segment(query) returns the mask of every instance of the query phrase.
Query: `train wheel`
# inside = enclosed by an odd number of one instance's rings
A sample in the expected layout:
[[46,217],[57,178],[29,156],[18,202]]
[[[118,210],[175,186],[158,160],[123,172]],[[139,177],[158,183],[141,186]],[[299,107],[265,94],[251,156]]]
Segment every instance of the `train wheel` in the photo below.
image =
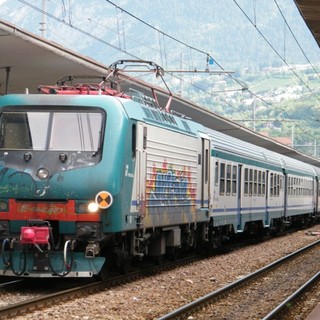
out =
[[169,260],[172,261],[176,261],[178,259],[180,252],[179,254],[179,249],[175,247],[169,247],[167,248],[167,252],[166,254]]
[[97,277],[98,279],[103,281],[107,279],[110,273],[110,265],[109,261],[106,260],[103,265]]
[[159,266],[163,264],[164,259],[164,255],[155,255],[157,256],[153,256],[153,261],[154,265],[158,265]]
[[122,274],[126,274],[129,272],[131,263],[130,257],[128,252],[126,251],[120,251],[118,252],[117,253],[117,263],[118,271]]

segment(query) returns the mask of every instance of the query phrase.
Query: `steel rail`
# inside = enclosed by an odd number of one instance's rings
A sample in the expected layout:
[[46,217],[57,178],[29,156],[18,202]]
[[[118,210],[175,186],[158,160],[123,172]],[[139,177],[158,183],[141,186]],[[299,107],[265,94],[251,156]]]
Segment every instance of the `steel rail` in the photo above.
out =
[[[91,282],[80,286],[77,286],[41,296],[5,306],[0,307],[0,319],[11,319],[15,317],[40,308],[53,306],[56,303],[65,302],[72,299],[87,296],[94,293],[126,283],[133,281],[142,277],[147,277],[159,272],[173,269],[179,266],[185,265],[200,259],[199,256],[191,256],[189,257],[183,258],[177,261],[172,261],[156,266],[149,266],[141,269],[135,270],[127,274],[117,275],[113,276],[106,280],[102,281]],[[18,278],[17,283],[22,281]]]
[[297,290],[295,292],[282,302],[274,309],[261,320],[265,320],[278,319],[279,315],[287,310],[288,307],[307,290],[312,285],[320,280],[320,271],[312,277],[306,282]]
[[61,291],[55,293],[47,294],[41,297],[38,297],[24,301],[0,308],[0,319],[8,319],[22,314],[29,310],[34,310],[37,308],[52,305],[55,303],[58,303],[62,301],[66,301],[66,297],[78,297],[90,294],[106,287],[102,282],[100,284],[96,283],[86,284],[88,285],[73,288]]
[[16,279],[18,280],[13,280],[5,282],[1,282],[0,284],[0,288],[4,288],[5,287],[14,285],[19,284],[24,281],[22,280],[24,279]]
[[183,316],[193,313],[198,309],[206,305],[219,298],[223,295],[238,287],[244,283],[248,281],[253,279],[259,275],[265,272],[270,270],[275,267],[292,258],[320,244],[320,240],[308,245],[293,252],[286,256],[279,259],[236,281],[231,283],[224,287],[214,291],[173,311],[157,319],[160,320],[178,319]]

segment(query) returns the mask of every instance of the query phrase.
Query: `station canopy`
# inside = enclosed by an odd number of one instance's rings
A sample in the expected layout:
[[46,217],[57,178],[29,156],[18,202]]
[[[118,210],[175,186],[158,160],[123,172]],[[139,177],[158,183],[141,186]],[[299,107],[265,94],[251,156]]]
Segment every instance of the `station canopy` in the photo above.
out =
[[295,0],[296,5],[299,10],[301,15],[305,21],[308,27],[313,35],[319,46],[320,46],[320,1],[318,0]]
[[[38,85],[54,85],[56,81],[68,75],[108,75],[110,71],[108,67],[85,56],[80,55],[57,44],[35,35],[17,27],[3,20],[0,20],[0,39],[1,43],[0,56],[0,95],[8,93],[25,93],[27,88],[28,93],[34,93],[38,92]],[[303,154],[291,148],[250,130],[216,114],[211,111],[186,100],[176,95],[173,95],[170,110],[180,113],[208,127],[245,141],[252,143],[276,152],[314,165],[320,167],[320,161],[312,157]],[[120,74],[122,82],[122,87],[126,92],[128,88],[132,88],[150,96],[151,85],[140,80],[131,78],[124,74]],[[154,88],[161,106],[166,106],[169,98],[167,90],[158,87]]]

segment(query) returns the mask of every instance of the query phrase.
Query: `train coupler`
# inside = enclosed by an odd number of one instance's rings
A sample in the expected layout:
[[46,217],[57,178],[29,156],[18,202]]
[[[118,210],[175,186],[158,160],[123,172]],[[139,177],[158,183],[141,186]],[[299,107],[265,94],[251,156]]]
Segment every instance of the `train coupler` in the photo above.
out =
[[99,243],[96,243],[92,242],[87,245],[85,251],[85,257],[88,258],[95,258],[100,252],[100,247]]

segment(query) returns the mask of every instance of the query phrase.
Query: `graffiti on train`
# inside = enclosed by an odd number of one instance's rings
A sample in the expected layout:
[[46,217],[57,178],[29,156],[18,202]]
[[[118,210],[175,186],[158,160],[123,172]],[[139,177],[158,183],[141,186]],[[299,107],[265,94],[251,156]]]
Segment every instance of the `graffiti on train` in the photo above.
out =
[[172,165],[168,165],[167,161],[163,161],[162,167],[157,167],[155,163],[153,164],[151,172],[148,176],[146,194],[147,206],[149,209],[158,207],[169,206],[177,206],[178,204],[184,206],[194,206],[196,202],[196,186],[192,181],[192,173],[190,167],[184,166],[180,168],[176,168]]

